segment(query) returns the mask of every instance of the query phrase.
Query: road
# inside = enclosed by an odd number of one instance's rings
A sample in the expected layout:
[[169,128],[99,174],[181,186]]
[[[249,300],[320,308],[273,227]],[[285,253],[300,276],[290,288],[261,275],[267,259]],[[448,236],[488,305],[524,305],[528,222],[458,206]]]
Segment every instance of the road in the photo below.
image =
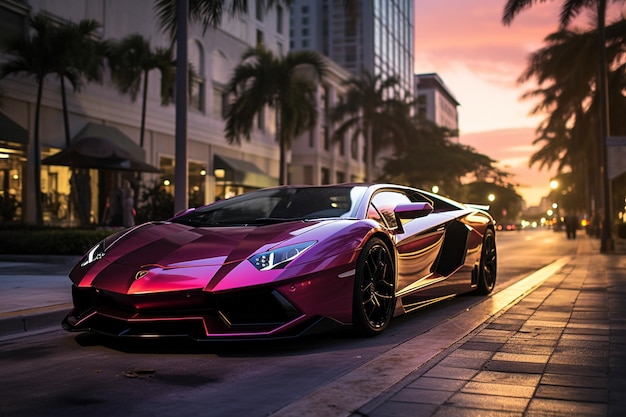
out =
[[[132,343],[116,343],[88,334],[71,334],[60,329],[3,342],[0,346],[0,413],[3,417],[102,416],[171,416],[184,415],[260,417],[270,415],[353,372],[368,372],[368,364],[403,346],[410,346],[410,340],[443,324],[467,319],[468,314],[462,314],[481,301],[481,297],[461,296],[432,306],[394,320],[388,330],[379,337],[365,339],[353,337],[347,332],[339,332],[292,341],[243,343],[203,344],[152,341]],[[496,293],[540,268],[565,256],[575,254],[576,242],[566,240],[564,234],[550,231],[501,232],[497,237],[499,261]],[[403,372],[401,361],[396,371]]]

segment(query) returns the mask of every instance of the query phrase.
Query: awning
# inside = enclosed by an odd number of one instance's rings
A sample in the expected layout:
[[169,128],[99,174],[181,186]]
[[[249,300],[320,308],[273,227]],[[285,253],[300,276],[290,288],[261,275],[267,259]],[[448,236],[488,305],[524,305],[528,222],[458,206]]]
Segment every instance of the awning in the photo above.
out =
[[28,132],[24,128],[7,116],[0,112],[0,140],[10,142],[15,142],[27,145],[28,143]]
[[42,160],[42,164],[49,165],[56,165],[86,168],[131,171],[152,172],[157,173],[161,170],[145,162],[145,151],[117,129],[113,127],[88,123],[76,136],[71,144],[60,152]]
[[224,178],[217,178],[232,184],[255,188],[264,188],[278,185],[278,178],[271,177],[265,173],[258,167],[254,163],[246,161],[215,154],[213,162],[214,169],[220,169],[224,170]]

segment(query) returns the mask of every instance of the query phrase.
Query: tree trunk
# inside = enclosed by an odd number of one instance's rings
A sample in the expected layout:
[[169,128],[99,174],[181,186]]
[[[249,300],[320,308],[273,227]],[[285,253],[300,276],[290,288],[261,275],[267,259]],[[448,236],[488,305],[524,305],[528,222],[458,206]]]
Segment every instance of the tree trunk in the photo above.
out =
[[43,226],[43,213],[41,189],[41,149],[39,133],[40,115],[42,97],[44,77],[38,78],[38,85],[35,117],[34,126],[34,178],[33,180],[35,196],[36,224],[39,226]]
[[365,149],[366,155],[366,179],[365,177],[366,182],[373,182],[373,172],[374,168],[373,161],[372,126],[367,122],[366,129],[366,145]]
[[62,108],[64,124],[66,144],[66,147],[69,147],[71,142],[70,133],[69,119],[67,103],[65,84],[65,80],[63,76],[60,76],[61,91],[62,101]]
[[283,132],[282,125],[283,127],[282,118],[283,112],[281,111],[280,106],[276,106],[276,136],[279,142],[280,155],[279,156],[279,185],[286,185],[288,181],[287,182],[286,145],[286,141],[283,136]]
[[146,119],[147,95],[148,81],[148,75],[149,71],[147,69],[144,73],[143,86],[143,97],[141,118],[140,139],[140,147],[143,149],[144,145],[145,125]]

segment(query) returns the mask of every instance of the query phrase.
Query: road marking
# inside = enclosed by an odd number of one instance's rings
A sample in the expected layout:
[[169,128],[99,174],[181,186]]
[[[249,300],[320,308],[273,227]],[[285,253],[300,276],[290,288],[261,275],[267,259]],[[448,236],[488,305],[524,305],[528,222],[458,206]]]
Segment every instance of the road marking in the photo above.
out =
[[441,324],[401,344],[344,375],[327,385],[284,407],[271,415],[273,417],[317,417],[321,415],[328,417],[347,417],[397,383],[431,359],[464,337],[506,307],[525,297],[573,259],[568,256],[559,259],[506,288],[475,304],[468,310],[449,318]]

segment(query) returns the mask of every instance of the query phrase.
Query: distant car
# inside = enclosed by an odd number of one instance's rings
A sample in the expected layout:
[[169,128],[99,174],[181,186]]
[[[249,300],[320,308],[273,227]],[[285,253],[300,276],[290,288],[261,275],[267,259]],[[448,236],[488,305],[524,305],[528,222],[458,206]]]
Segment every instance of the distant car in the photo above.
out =
[[326,186],[283,186],[255,191],[188,211],[168,221],[147,223],[122,231],[103,240],[86,253],[70,273],[74,307],[63,321],[64,328],[71,331],[89,331],[120,337],[153,337],[184,336],[199,340],[296,337],[329,324],[350,326],[362,335],[375,335],[387,328],[392,316],[411,311],[443,297],[470,292],[486,295],[493,290],[496,280],[497,261],[494,222],[490,215],[476,206],[466,205],[418,189],[388,184],[342,184]]
[[510,231],[521,230],[521,226],[518,225],[514,223],[498,223],[496,226],[496,230],[499,231]]

